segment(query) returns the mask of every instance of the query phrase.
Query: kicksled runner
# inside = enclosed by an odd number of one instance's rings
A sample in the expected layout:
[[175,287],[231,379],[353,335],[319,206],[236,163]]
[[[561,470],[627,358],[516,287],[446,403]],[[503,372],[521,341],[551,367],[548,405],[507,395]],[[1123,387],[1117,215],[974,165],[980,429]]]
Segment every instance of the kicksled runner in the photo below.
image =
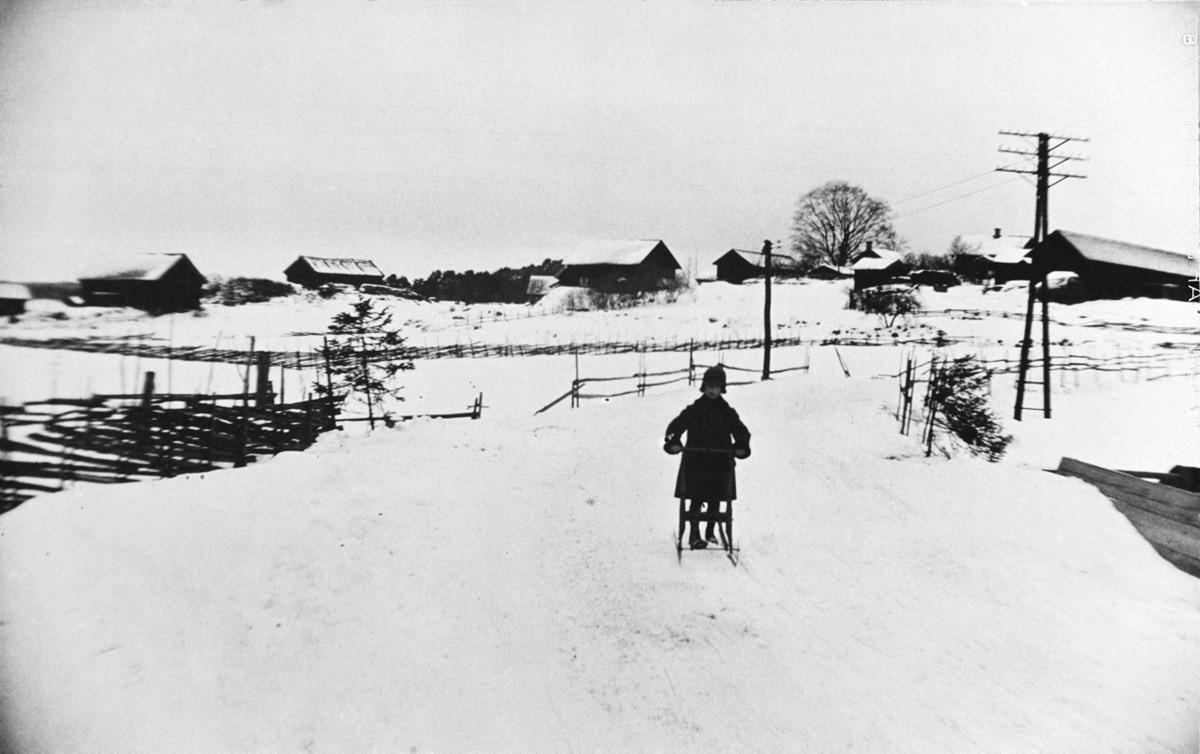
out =
[[[677,560],[682,563],[683,551],[718,552],[723,553],[734,566],[738,566],[739,550],[733,537],[733,499],[705,502],[685,497],[678,497],[678,520],[674,535]],[[693,527],[693,532],[699,532],[701,522],[707,524],[712,521],[714,535],[690,544],[685,543],[686,530],[690,522]],[[732,452],[725,450],[693,449],[681,449],[685,457],[699,454],[733,456]]]
[[[675,535],[675,546],[678,560],[681,564],[683,551],[702,551],[723,552],[733,565],[737,567],[740,548],[733,543],[733,501],[722,501],[710,504],[699,503],[680,497],[678,526]],[[704,541],[704,546],[684,545],[685,528],[691,520],[706,522],[716,521],[715,529],[719,542]],[[700,507],[699,511],[692,511],[692,507]]]

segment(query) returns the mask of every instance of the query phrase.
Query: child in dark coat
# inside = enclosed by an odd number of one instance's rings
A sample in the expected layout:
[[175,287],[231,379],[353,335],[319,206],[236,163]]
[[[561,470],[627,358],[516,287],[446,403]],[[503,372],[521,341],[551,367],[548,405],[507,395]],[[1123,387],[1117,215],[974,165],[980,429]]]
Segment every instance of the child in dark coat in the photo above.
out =
[[735,458],[747,458],[750,454],[750,433],[735,411],[722,396],[726,388],[725,370],[719,365],[706,369],[701,386],[701,397],[685,408],[668,426],[665,433],[664,450],[675,455],[684,449],[679,440],[686,431],[686,451],[681,459],[675,490],[676,497],[691,500],[691,548],[698,549],[717,542],[714,532],[715,521],[708,520],[705,536],[701,538],[699,514],[701,510],[715,511],[719,501],[736,499]]

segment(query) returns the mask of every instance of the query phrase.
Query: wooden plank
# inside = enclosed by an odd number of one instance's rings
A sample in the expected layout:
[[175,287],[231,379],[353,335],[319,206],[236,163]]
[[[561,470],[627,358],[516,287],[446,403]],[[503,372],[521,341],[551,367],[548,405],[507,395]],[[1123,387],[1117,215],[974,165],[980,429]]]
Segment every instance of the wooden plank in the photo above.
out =
[[1159,554],[1181,570],[1190,575],[1200,578],[1200,559],[1176,552],[1167,547],[1151,543],[1159,553]]
[[1112,501],[1140,509],[1145,511],[1176,522],[1181,525],[1200,527],[1200,513],[1168,505],[1164,505],[1128,490],[1103,483],[1089,482],[1108,497]]
[[1139,508],[1114,501],[1115,506],[1134,526],[1145,538],[1153,544],[1165,546],[1174,551],[1200,560],[1200,528],[1179,525],[1178,523]]
[[1064,457],[1060,462],[1057,473],[1078,477],[1092,483],[1103,483],[1116,492],[1123,493],[1127,492],[1154,502],[1190,511],[1200,511],[1200,494],[1190,492],[1166,485],[1148,482],[1131,475],[1097,466],[1070,458]]

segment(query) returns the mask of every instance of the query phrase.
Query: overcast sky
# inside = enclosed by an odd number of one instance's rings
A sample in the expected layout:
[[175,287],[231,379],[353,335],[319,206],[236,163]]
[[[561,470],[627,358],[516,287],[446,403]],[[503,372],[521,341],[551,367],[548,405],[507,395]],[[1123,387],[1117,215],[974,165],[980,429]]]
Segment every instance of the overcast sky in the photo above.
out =
[[187,252],[203,273],[277,276],[299,254],[373,258],[386,273],[419,277],[434,269],[492,269],[558,258],[588,239],[662,238],[685,264],[695,256],[703,267],[731,247],[758,249],[763,239],[786,239],[798,196],[832,179],[848,180],[892,205],[899,233],[914,251],[944,252],[956,234],[1033,232],[1034,187],[1025,177],[993,170],[1022,160],[997,148],[1031,149],[1034,141],[998,135],[1001,129],[1089,137],[1058,152],[1088,158],[1061,168],[1088,178],[1067,180],[1050,190],[1050,226],[1190,253],[1200,244],[1196,3],[904,3],[612,1],[559,3],[235,0],[0,0],[0,278],[47,276],[50,266],[72,278],[77,264],[95,255],[132,251]]

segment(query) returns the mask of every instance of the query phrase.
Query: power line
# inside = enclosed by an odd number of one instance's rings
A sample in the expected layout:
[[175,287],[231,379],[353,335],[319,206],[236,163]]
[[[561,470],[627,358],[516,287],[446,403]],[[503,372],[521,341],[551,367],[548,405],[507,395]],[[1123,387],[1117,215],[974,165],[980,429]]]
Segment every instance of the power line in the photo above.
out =
[[[1021,179],[1018,178],[1010,178],[1000,182],[972,191],[949,198],[931,205],[912,210],[896,216],[894,219],[900,219],[957,201],[981,193],[1000,187]],[[988,171],[989,174],[996,171]]]

